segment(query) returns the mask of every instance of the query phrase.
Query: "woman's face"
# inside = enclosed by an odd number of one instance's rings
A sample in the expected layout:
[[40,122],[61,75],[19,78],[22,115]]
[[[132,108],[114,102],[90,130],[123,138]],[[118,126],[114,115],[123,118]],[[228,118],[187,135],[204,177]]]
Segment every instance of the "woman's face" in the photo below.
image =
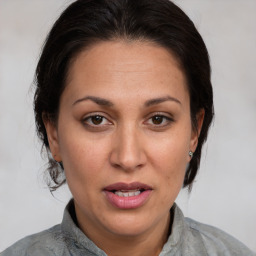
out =
[[56,155],[56,159],[63,162],[67,181],[75,202],[76,212],[79,224],[83,230],[90,238],[97,234],[134,236],[160,229],[168,224],[170,210],[182,186],[186,168],[190,160],[188,153],[195,150],[197,142],[197,136],[191,127],[189,95],[184,74],[175,58],[164,48],[144,42],[135,42],[129,43],[117,41],[99,43],[88,50],[82,51],[71,65],[66,87],[61,97],[58,121],[56,126],[48,122],[46,126],[52,154]]

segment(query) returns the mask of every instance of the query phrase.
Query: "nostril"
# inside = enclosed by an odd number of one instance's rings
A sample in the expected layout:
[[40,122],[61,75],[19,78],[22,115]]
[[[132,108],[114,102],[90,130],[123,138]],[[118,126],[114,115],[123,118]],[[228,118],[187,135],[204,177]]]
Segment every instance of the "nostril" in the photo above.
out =
[[121,165],[116,163],[114,163],[112,164],[114,168],[118,169],[122,169]]
[[120,147],[122,146],[115,148],[111,151],[109,158],[111,166],[115,168],[116,169],[126,171],[134,171],[140,169],[144,166],[145,166],[146,161],[146,157],[144,153],[145,152],[132,150],[127,150],[127,147]]

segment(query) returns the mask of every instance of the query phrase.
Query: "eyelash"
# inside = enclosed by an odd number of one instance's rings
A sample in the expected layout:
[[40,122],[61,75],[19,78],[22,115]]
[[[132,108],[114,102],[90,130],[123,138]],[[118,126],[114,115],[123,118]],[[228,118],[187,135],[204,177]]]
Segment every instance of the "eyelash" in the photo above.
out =
[[[107,118],[101,114],[96,114],[95,112],[95,114],[88,116],[82,119],[83,124],[88,127],[93,128],[101,128],[114,124],[107,119],[109,118]],[[148,123],[148,121],[153,119],[154,118],[160,118],[165,121],[163,121],[159,124],[154,124],[152,120],[150,125],[153,125],[153,127],[159,129],[159,128],[163,128],[169,125],[173,122],[174,122],[173,118],[167,116],[161,113],[155,113],[155,114],[150,116],[145,123]],[[102,119],[103,120],[107,120],[108,123],[106,124],[98,123],[100,124],[93,124],[92,122],[92,118],[95,118],[98,117]],[[165,124],[162,124],[163,123]]]

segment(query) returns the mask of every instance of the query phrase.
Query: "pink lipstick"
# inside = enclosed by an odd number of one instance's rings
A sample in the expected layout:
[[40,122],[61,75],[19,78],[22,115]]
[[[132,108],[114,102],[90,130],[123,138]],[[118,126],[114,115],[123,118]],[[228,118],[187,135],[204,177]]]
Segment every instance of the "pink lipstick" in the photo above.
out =
[[138,182],[128,183],[116,183],[108,186],[104,188],[104,190],[107,200],[114,206],[120,209],[134,209],[139,207],[143,205],[148,199],[151,194],[153,188],[148,185]]

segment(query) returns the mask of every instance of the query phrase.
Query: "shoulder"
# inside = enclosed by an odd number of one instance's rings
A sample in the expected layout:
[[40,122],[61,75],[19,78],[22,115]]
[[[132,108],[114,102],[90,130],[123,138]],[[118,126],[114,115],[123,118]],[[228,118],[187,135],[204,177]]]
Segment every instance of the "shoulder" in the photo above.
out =
[[185,222],[189,232],[193,234],[197,233],[203,243],[208,255],[213,255],[234,256],[256,256],[251,250],[242,243],[236,239],[225,232],[215,227],[198,222],[189,218],[185,218]]
[[52,256],[58,255],[62,255],[60,252],[60,248],[63,248],[63,239],[60,227],[60,225],[57,225],[49,229],[36,234],[31,235],[20,240],[11,246],[1,253],[0,252],[0,256],[33,256],[38,255],[43,256],[54,255]]

